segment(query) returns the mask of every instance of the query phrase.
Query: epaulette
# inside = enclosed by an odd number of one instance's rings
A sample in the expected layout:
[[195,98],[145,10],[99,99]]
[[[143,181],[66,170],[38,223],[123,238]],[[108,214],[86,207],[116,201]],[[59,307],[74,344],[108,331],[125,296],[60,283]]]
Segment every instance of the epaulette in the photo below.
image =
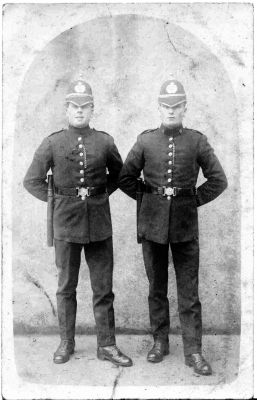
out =
[[141,135],[152,132],[157,130],[157,128],[153,129],[149,129],[144,131],[139,135]]
[[196,130],[187,128],[184,128],[184,130],[193,132],[198,134],[203,135],[202,133]]
[[60,130],[55,132],[54,132],[47,137],[50,137],[54,135],[63,131],[65,130],[63,129]]

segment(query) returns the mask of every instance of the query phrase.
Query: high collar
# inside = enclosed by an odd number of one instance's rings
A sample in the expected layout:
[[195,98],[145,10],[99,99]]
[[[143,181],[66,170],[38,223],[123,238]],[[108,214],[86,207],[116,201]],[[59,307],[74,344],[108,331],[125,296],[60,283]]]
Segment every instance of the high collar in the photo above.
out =
[[79,128],[69,125],[68,129],[70,133],[78,135],[87,135],[92,133],[92,130],[89,125],[85,127],[81,128]]
[[183,131],[183,127],[181,123],[181,125],[174,128],[172,128],[170,129],[166,127],[162,124],[160,128],[161,132],[166,135],[169,136],[175,137],[181,135]]

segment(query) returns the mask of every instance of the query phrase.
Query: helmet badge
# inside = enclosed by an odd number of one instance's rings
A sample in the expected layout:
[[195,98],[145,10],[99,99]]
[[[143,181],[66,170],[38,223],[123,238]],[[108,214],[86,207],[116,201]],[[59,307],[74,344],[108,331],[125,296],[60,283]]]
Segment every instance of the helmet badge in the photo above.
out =
[[85,85],[81,82],[78,82],[76,86],[74,88],[76,93],[84,93],[86,89]]
[[177,92],[178,88],[176,84],[172,82],[166,87],[166,92],[170,94],[175,94]]

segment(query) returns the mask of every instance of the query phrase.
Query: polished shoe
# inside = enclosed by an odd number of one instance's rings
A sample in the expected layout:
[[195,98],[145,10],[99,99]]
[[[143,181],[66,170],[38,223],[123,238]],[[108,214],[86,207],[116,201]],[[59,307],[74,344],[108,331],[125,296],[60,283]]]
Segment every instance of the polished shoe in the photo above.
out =
[[69,361],[70,355],[74,353],[75,343],[74,339],[63,339],[65,340],[61,340],[61,342],[54,355],[53,359],[54,363],[58,364],[67,363],[65,362]]
[[97,351],[97,355],[98,359],[103,360],[108,360],[117,366],[121,366],[126,367],[132,366],[132,360],[128,357],[122,353],[116,345],[112,345],[110,346],[98,347]]
[[152,348],[149,352],[147,356],[147,361],[154,363],[157,363],[162,361],[164,356],[169,354],[169,343],[162,341],[161,341],[157,339],[154,344]]
[[186,356],[185,357],[185,363],[186,365],[194,368],[194,370],[197,374],[204,375],[210,375],[212,374],[212,370],[210,365],[209,364],[203,357],[200,353],[196,353]]

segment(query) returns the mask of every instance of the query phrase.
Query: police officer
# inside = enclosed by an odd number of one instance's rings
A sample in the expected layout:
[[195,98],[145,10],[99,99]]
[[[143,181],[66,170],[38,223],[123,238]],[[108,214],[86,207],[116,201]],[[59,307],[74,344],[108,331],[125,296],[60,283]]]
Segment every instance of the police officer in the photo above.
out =
[[[212,372],[210,365],[202,356],[202,328],[201,305],[198,294],[199,247],[198,238],[198,223],[197,208],[213,200],[224,191],[227,186],[227,180],[223,170],[208,141],[206,136],[197,131],[183,127],[182,121],[186,111],[186,96],[184,88],[180,82],[172,78],[165,81],[161,87],[158,100],[159,104],[159,110],[162,123],[159,128],[148,130],[139,135],[135,144],[129,153],[121,171],[119,185],[122,190],[132,198],[136,199],[137,180],[143,170],[144,182],[144,192],[139,214],[138,227],[138,234],[142,241],[143,256],[146,272],[149,282],[149,303],[150,323],[154,340],[154,344],[147,357],[148,361],[156,363],[162,361],[164,356],[169,354],[169,330],[170,326],[169,305],[167,296],[168,284],[168,251],[170,246],[176,275],[179,315],[181,324],[185,361],[186,365],[193,367],[196,373],[209,376]],[[195,187],[200,167],[206,180],[196,191]]]
[[58,364],[67,362],[74,351],[75,322],[77,305],[76,294],[82,250],[83,248],[90,273],[90,277],[93,294],[93,308],[97,331],[97,355],[100,360],[108,360],[116,365],[125,366],[131,366],[132,362],[130,358],[123,354],[115,344],[115,326],[113,302],[115,297],[112,290],[113,274],[113,252],[111,219],[109,203],[109,196],[118,188],[118,178],[122,165],[122,160],[112,137],[108,134],[90,127],[89,124],[94,108],[92,90],[88,83],[81,79],[72,83],[66,97],[66,112],[69,125],[67,129],[56,132],[45,138],[35,153],[33,160],[24,179],[24,186],[33,195],[40,200],[47,201],[47,186],[46,179],[47,173],[51,168],[53,176],[55,194],[54,215],[53,219],[55,251],[58,274],[57,307],[61,342],[54,355],[53,361]]

